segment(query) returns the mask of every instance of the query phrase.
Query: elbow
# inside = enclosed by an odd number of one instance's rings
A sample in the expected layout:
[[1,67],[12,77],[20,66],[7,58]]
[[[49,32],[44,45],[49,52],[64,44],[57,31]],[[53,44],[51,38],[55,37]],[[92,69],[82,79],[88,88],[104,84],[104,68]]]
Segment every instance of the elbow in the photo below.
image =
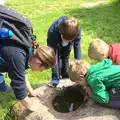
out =
[[101,101],[100,99],[101,103],[106,103],[106,105],[109,101],[109,99],[101,99]]
[[92,96],[92,97],[96,102],[101,103],[107,104],[109,101],[109,97],[104,97],[98,96],[100,97],[96,96]]

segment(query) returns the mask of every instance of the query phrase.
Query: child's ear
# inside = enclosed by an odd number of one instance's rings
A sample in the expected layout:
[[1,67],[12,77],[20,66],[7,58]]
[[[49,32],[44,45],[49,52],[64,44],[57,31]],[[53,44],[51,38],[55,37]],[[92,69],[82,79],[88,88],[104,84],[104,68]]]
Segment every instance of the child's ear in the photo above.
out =
[[80,75],[80,80],[84,80],[85,76],[84,78],[84,75]]
[[106,55],[102,52],[102,53],[99,54],[102,56]]
[[36,63],[39,67],[40,66],[42,65],[41,61],[37,60],[36,59]]

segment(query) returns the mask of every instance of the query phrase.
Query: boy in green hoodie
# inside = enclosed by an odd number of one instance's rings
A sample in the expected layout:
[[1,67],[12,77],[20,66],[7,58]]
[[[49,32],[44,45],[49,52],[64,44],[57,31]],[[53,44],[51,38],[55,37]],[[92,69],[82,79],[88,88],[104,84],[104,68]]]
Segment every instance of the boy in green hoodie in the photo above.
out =
[[97,102],[105,105],[109,107],[116,108],[120,108],[120,66],[118,65],[112,65],[112,61],[109,59],[104,59],[104,60],[94,65],[90,66],[90,64],[82,61],[81,60],[77,60],[72,63],[71,64],[69,68],[69,76],[72,81],[77,83],[78,84],[82,85],[83,87],[87,89],[88,94],[93,100]]

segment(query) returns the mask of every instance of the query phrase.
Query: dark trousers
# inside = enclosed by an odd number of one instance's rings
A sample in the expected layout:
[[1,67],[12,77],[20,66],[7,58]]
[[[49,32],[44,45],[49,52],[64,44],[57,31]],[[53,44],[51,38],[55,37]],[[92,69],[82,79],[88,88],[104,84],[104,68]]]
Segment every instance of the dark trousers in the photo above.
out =
[[7,68],[5,64],[0,64],[0,92],[3,91],[5,91],[6,87],[5,81],[4,78],[4,74],[1,72],[7,72]]
[[60,53],[61,59],[60,57],[61,62],[60,66],[61,64],[61,73],[60,71],[62,78],[64,78],[68,77],[68,71],[70,60],[69,62],[70,59],[69,58],[70,56],[71,46],[67,46],[69,47],[62,47],[61,52],[60,50],[61,55]]
[[120,108],[120,88],[114,88],[108,91],[109,97],[110,98],[109,103],[105,104],[100,104],[106,107],[115,108]]
[[52,67],[52,81],[57,81],[56,84],[58,82],[59,84],[60,76],[61,74],[62,78],[64,78],[68,77],[68,74],[69,60],[70,53],[72,46],[71,44],[64,47],[60,47],[59,45],[57,49],[55,49],[56,59],[56,65],[55,65],[53,69]]

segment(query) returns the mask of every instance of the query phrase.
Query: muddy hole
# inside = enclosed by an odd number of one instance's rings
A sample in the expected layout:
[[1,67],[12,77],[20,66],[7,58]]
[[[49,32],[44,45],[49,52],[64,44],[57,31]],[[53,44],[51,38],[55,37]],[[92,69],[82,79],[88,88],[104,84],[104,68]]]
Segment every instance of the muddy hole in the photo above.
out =
[[77,86],[66,87],[65,89],[61,90],[61,92],[56,96],[55,97],[52,102],[53,107],[57,112],[66,113],[71,112],[76,110],[81,106],[87,102],[88,98],[86,95],[85,91],[83,90],[81,86],[75,85]]

